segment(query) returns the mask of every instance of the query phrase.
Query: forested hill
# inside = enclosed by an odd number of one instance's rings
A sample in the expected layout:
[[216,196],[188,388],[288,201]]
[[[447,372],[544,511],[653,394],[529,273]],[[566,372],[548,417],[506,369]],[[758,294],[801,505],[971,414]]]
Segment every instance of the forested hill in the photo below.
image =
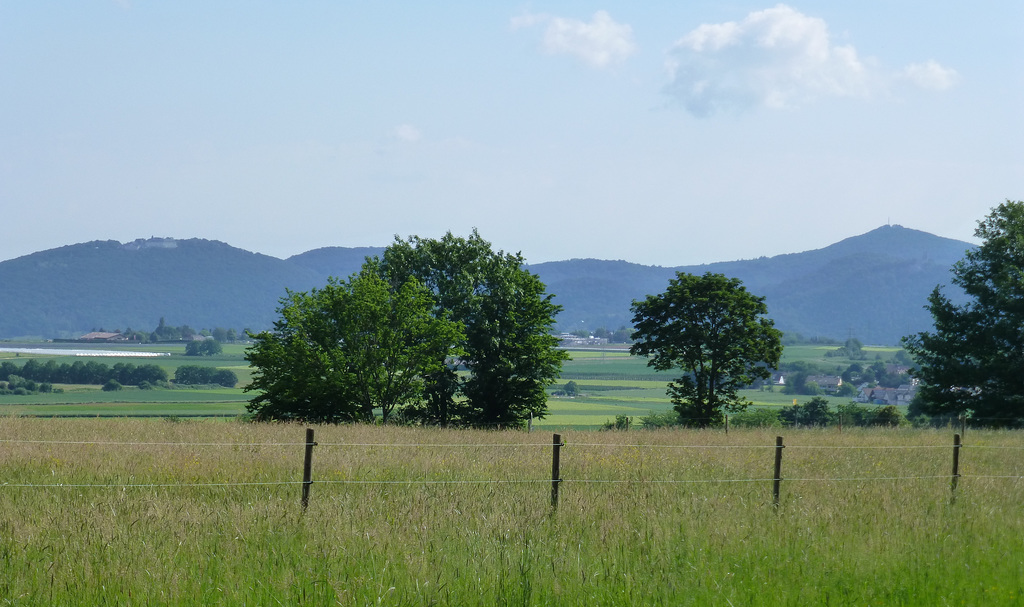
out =
[[[302,291],[324,284],[328,276],[347,277],[358,270],[366,256],[379,255],[384,249],[332,247],[313,250],[284,260],[245,251],[217,241],[155,239],[122,244],[114,241],[98,241],[52,249],[0,263],[0,337],[71,337],[96,329],[153,329],[162,316],[170,326],[189,325],[195,328],[268,329],[276,316],[275,310],[286,289]],[[668,268],[613,261],[579,259],[530,265],[565,309],[558,319],[559,330],[628,327],[632,300],[663,291],[677,270],[692,273],[718,272],[741,279],[751,292],[766,296],[770,314],[783,331],[842,339],[852,334],[866,343],[895,344],[903,335],[929,328],[931,319],[923,307],[934,285],[949,283],[949,268],[972,245],[897,226],[886,226],[818,250],[760,259]]]
[[[821,249],[757,259],[668,268],[636,265],[621,261],[574,260],[531,265],[565,309],[559,320],[562,327],[602,325],[609,329],[631,325],[630,301],[663,291],[677,271],[699,274],[714,272],[741,279],[750,292],[766,297],[769,313],[781,330],[809,337],[827,337],[843,340],[851,335],[871,344],[897,344],[902,336],[931,328],[931,318],[925,307],[928,296],[937,284],[950,285],[950,268],[973,245],[898,226],[884,226],[859,236],[849,238]],[[946,291],[960,302],[959,290],[947,286]]]
[[160,238],[122,244],[115,241],[97,241],[56,248],[0,263],[0,338],[31,336],[50,338],[73,337],[95,329],[153,330],[162,316],[173,326],[186,324],[196,329],[220,327],[240,329],[269,327],[274,320],[277,302],[287,288],[305,290],[321,284],[321,276],[311,269],[273,257],[249,252],[220,242],[196,239],[180,240]]

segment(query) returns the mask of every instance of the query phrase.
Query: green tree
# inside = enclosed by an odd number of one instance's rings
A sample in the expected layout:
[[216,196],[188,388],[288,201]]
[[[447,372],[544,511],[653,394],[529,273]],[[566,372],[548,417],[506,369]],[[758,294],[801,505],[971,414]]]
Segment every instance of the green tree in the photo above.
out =
[[288,293],[282,302],[274,329],[250,336],[256,341],[245,353],[254,370],[253,381],[245,390],[258,392],[247,407],[259,419],[301,420],[313,422],[339,422],[372,419],[377,407],[386,423],[397,407],[421,399],[425,377],[438,371],[451,347],[462,336],[456,324],[433,315],[433,301],[429,291],[413,278],[393,288],[379,276],[379,267],[370,263],[346,282],[331,278],[325,287],[306,293]]
[[632,331],[625,327],[621,327],[613,332],[609,338],[609,343],[630,343],[632,340]]
[[967,296],[965,304],[954,304],[937,286],[928,298],[928,308],[934,319],[934,329],[904,338],[904,345],[920,367],[912,372],[922,383],[918,396],[921,410],[931,415],[974,413],[973,418],[984,418],[990,425],[1019,425],[1024,419],[1024,317],[1024,201],[1007,201],[997,207],[978,225],[974,235],[983,243],[954,265],[952,282],[963,289]]
[[213,383],[212,377],[215,370],[208,367],[193,365],[181,365],[175,369],[175,373],[173,379],[173,383],[181,385],[203,385]]
[[877,409],[871,421],[872,425],[887,426],[897,426],[904,425],[908,422],[902,412],[895,405],[887,405]]
[[748,403],[737,391],[755,380],[769,378],[782,353],[781,334],[770,319],[764,317],[767,311],[763,298],[748,293],[739,280],[712,273],[701,276],[677,273],[665,292],[633,303],[634,343],[630,349],[631,354],[649,357],[648,365],[662,371],[678,368],[687,373],[669,384],[668,392],[680,417],[702,427],[721,424],[724,409],[731,412],[744,410]]
[[783,408],[779,415],[780,419],[784,422],[791,425],[818,426],[826,426],[835,419],[835,414],[830,411],[828,400],[823,397],[817,396],[802,405],[795,405]]
[[[427,376],[426,398],[421,406],[409,411],[409,415],[425,423],[474,425],[478,426],[521,425],[531,417],[542,418],[547,412],[546,387],[556,379],[567,354],[557,348],[558,339],[550,332],[559,309],[538,277],[524,269],[522,256],[496,251],[474,230],[469,238],[456,237],[449,233],[439,240],[412,237],[405,241],[397,240],[384,251],[381,268],[393,285],[415,278],[427,287],[433,296],[435,317],[449,319],[463,327],[463,337],[453,351],[439,357],[440,368]],[[459,368],[468,370],[468,374],[456,374]]]
[[236,386],[238,382],[237,375],[232,371],[228,369],[217,369],[213,374],[211,378],[211,382],[225,387],[232,388]]

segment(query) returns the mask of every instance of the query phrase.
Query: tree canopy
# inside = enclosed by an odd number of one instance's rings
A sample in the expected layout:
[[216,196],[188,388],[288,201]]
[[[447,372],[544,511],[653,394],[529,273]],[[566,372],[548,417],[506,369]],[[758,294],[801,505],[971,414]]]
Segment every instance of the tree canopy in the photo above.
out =
[[[397,241],[385,250],[381,266],[384,274],[395,284],[413,277],[425,284],[434,297],[434,312],[437,317],[450,319],[463,327],[462,340],[444,359],[444,366],[427,377],[427,397],[420,406],[409,407],[408,415],[426,423],[484,426],[522,424],[531,417],[543,417],[547,410],[546,387],[556,379],[567,354],[557,348],[558,340],[550,331],[560,310],[538,277],[525,269],[522,255],[496,251],[474,230],[468,238],[455,237],[450,232],[440,239],[411,238]],[[467,369],[467,374],[455,373],[460,368]]]
[[474,231],[468,239],[447,234],[443,239],[399,239],[384,251],[383,258],[368,260],[360,273],[343,282],[332,278],[324,288],[305,293],[289,293],[283,300],[273,330],[252,336],[257,341],[245,354],[256,371],[249,389],[258,393],[248,407],[260,419],[297,419],[326,422],[370,420],[378,408],[385,422],[398,412],[404,420],[421,423],[470,426],[518,425],[547,413],[546,387],[557,378],[566,353],[556,348],[558,340],[549,332],[558,309],[537,277],[524,269],[521,256],[497,252]]
[[954,304],[937,285],[929,297],[927,308],[934,318],[934,330],[921,332],[903,339],[905,347],[916,360],[919,367],[911,372],[922,382],[914,408],[928,414],[970,414],[990,425],[1019,425],[1024,419],[1024,324],[1024,202],[1008,200],[994,209],[978,226],[974,235],[983,242],[978,248],[967,251],[963,260],[954,265],[952,282],[963,289],[969,299],[964,304]]
[[368,262],[360,273],[343,282],[332,278],[324,288],[307,293],[288,293],[279,310],[281,316],[272,330],[252,336],[256,343],[245,352],[255,370],[252,382],[245,390],[260,392],[247,407],[260,419],[296,419],[319,422],[371,420],[377,407],[386,422],[397,406],[418,400],[423,392],[424,377],[437,371],[461,334],[457,324],[433,315],[433,300],[426,288],[413,277],[394,288],[379,276],[379,266]]
[[703,427],[722,423],[724,410],[742,411],[749,403],[737,393],[739,389],[759,379],[767,379],[782,355],[781,332],[774,328],[773,321],[763,316],[768,312],[763,298],[750,294],[739,280],[710,272],[700,276],[678,272],[665,292],[633,303],[634,343],[630,350],[631,354],[649,357],[648,365],[662,371],[678,368],[687,373],[669,384],[668,392],[682,422]]

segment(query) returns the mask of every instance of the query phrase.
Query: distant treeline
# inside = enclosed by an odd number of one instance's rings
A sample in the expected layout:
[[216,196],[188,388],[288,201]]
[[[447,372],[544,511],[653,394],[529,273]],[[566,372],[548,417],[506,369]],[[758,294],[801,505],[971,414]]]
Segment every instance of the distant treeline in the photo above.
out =
[[113,367],[94,361],[78,361],[58,364],[54,359],[43,363],[36,359],[30,359],[20,366],[10,361],[0,362],[0,381],[10,381],[10,375],[40,383],[83,384],[103,385],[112,379],[123,385],[134,385],[166,383],[169,375],[164,369],[154,364],[136,365],[129,363],[116,363]]
[[[212,337],[216,342],[223,343],[236,342],[239,338],[239,334],[235,329],[218,327],[211,330],[206,329],[197,330],[188,325],[173,326],[166,324],[165,319],[161,316],[157,328],[151,332],[143,330],[136,330],[129,328],[124,331],[117,330],[116,332],[121,333],[126,340],[144,343],[151,342],[185,341],[192,340],[197,336]],[[244,337],[246,329],[241,333]],[[103,331],[102,327],[99,331]]]
[[[113,367],[94,361],[78,361],[58,364],[54,359],[43,363],[36,359],[30,359],[20,366],[10,361],[0,362],[0,382],[7,384],[0,389],[14,390],[22,388],[29,392],[50,392],[53,384],[73,384],[106,385],[114,381],[118,385],[131,385],[145,388],[168,385],[168,374],[166,370],[154,364],[135,365],[131,363],[115,363]],[[238,382],[237,376],[233,371],[208,367],[184,365],[177,368],[173,380],[176,385],[218,385],[233,388]]]
[[[736,427],[778,428],[783,427],[820,427],[841,425],[861,427],[882,426],[891,427],[946,422],[942,419],[931,420],[926,416],[917,416],[911,421],[894,405],[875,407],[864,406],[852,401],[839,406],[833,412],[827,399],[815,396],[807,403],[779,408],[755,407],[728,416],[729,424]],[[640,422],[642,428],[650,429],[677,426],[697,426],[699,420],[681,418],[678,412],[672,410],[641,417]],[[627,416],[617,416],[616,421],[605,424],[605,429],[629,429],[630,422]]]
[[230,388],[235,386],[238,381],[237,375],[233,371],[226,369],[218,369],[209,367],[190,365],[182,365],[175,370],[174,383],[185,385],[210,385],[214,384]]

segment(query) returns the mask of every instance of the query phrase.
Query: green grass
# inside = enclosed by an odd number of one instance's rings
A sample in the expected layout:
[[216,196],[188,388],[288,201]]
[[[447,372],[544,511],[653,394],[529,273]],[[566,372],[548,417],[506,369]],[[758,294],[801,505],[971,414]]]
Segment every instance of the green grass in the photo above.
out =
[[[550,435],[351,426],[317,427],[312,494],[308,512],[299,507],[299,485],[272,483],[300,480],[302,426],[139,420],[51,420],[0,418],[0,440],[65,441],[60,443],[4,442],[0,515],[0,603],[15,605],[292,605],[1019,605],[1024,599],[1024,563],[1018,540],[1024,533],[1024,482],[982,476],[1023,474],[1021,433],[971,431],[961,461],[963,474],[955,503],[950,501],[949,465],[951,436],[947,432],[896,430],[852,431],[786,430],[781,504],[773,508],[770,481],[720,482],[770,477],[775,433],[756,431],[564,432],[559,509],[550,509]],[[77,441],[118,441],[147,444],[81,444]],[[352,480],[389,481],[394,484],[346,484]]]

